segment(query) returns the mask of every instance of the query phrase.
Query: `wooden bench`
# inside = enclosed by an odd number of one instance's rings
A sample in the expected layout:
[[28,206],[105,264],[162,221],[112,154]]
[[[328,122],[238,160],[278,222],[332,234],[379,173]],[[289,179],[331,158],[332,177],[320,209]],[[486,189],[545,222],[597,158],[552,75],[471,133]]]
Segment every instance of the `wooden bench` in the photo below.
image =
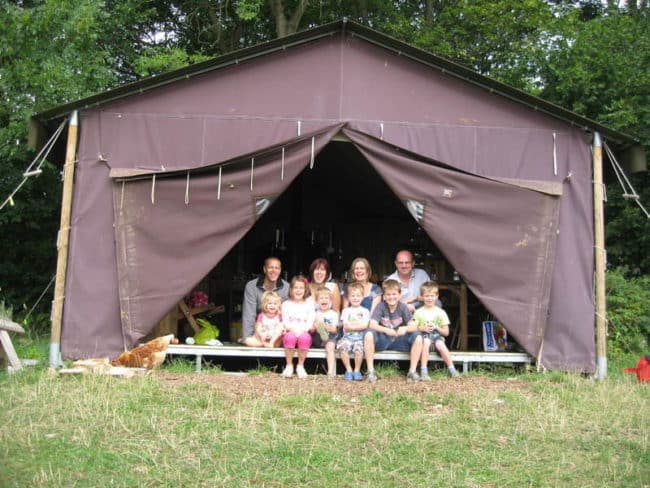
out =
[[[14,371],[22,370],[23,364],[17,355],[10,337],[8,331],[19,333],[24,333],[25,331],[20,325],[13,322],[6,318],[0,317],[0,344],[2,347],[2,351],[7,361],[10,368]],[[4,358],[0,358],[0,363],[4,363]]]
[[[229,357],[262,358],[285,358],[284,348],[264,348],[241,346],[206,346],[177,344],[168,346],[167,355],[176,355],[195,356],[196,365],[195,372],[201,372],[203,357]],[[472,363],[503,363],[531,365],[533,360],[527,353],[505,352],[481,352],[451,351],[453,363],[462,363],[462,372],[467,373]],[[409,354],[405,352],[392,351],[375,352],[375,359],[382,361],[409,361]],[[308,358],[325,359],[325,349],[313,348],[308,351]],[[430,352],[430,361],[443,362],[438,354]]]

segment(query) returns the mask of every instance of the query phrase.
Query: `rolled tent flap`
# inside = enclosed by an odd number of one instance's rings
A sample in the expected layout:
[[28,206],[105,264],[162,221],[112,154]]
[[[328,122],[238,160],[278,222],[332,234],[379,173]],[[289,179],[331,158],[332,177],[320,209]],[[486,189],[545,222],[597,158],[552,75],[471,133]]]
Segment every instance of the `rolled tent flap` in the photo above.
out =
[[138,172],[134,179],[123,178],[130,172],[115,170],[111,175],[117,178],[113,186],[113,201],[116,218],[115,229],[120,310],[125,345],[133,345],[152,330],[156,323],[214,267],[254,224],[261,211],[290,185],[293,180],[340,129],[339,123],[324,130],[302,136],[286,143],[218,165],[167,174],[144,175]]
[[504,324],[510,333],[529,354],[537,356],[541,347],[546,325],[556,242],[559,226],[560,188],[558,184],[543,182],[508,180],[501,181],[454,170],[356,131],[344,128],[345,133],[401,200],[405,202],[411,213],[448,259],[486,308]]

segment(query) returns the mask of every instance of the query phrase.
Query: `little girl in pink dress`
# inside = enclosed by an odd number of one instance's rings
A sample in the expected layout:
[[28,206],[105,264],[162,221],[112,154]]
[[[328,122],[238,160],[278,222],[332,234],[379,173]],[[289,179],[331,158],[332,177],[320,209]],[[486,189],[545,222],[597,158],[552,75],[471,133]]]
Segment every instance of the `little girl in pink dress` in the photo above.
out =
[[297,347],[298,351],[298,363],[295,371],[298,377],[302,379],[307,377],[304,365],[308,350],[313,342],[311,334],[314,330],[315,310],[313,301],[308,300],[309,290],[306,279],[301,276],[296,276],[290,281],[289,299],[282,303],[282,315],[285,331],[282,340],[285,350],[286,366],[282,374],[285,377],[291,377],[294,372],[293,359]]

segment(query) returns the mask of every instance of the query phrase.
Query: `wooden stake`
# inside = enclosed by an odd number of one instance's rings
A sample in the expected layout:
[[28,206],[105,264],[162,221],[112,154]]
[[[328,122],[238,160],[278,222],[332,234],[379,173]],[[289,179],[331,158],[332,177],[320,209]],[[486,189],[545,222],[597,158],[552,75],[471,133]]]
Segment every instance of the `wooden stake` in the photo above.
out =
[[78,128],[78,116],[76,110],[71,115],[68,132],[65,162],[63,170],[63,188],[60,227],[57,242],[58,251],[55,288],[51,319],[51,336],[49,360],[50,366],[55,368],[61,365],[60,352],[60,344],[67,264],[72,202],[75,170]]
[[607,377],[606,308],[605,273],[606,261],[604,218],[604,198],[601,138],[599,132],[594,132],[593,149],[592,155],[593,163],[594,207],[594,235],[595,269],[596,335],[597,362],[596,367],[596,378],[601,380]]

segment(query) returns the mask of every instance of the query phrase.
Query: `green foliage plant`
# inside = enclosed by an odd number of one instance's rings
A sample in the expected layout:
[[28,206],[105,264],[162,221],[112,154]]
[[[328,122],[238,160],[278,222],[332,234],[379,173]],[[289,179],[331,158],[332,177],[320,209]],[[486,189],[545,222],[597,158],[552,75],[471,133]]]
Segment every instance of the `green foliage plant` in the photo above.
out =
[[606,281],[607,297],[608,335],[608,346],[611,354],[632,353],[640,354],[649,352],[648,338],[650,337],[650,276],[631,276],[626,268],[617,268],[607,272]]

